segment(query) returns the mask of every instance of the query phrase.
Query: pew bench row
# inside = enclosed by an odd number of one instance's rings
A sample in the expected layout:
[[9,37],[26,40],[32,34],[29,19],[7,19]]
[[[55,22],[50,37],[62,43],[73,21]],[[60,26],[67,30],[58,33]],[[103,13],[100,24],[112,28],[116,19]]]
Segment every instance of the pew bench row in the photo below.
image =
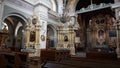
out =
[[0,68],[19,68],[25,66],[29,65],[28,64],[28,54],[27,53],[19,52],[0,52],[0,57],[1,59],[0,64]]

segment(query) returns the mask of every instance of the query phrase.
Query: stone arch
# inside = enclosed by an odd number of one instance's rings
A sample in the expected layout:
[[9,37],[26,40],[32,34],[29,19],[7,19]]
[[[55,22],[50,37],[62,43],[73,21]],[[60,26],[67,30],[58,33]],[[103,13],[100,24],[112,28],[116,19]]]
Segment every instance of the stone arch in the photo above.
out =
[[4,19],[1,21],[4,21],[7,17],[12,16],[17,16],[25,21],[26,24],[27,22],[27,18],[21,14],[17,13],[11,13],[9,14],[2,18]]
[[[25,29],[25,27],[27,23],[27,19],[22,15],[18,13],[13,13],[9,14],[2,18],[4,19],[2,21],[8,25],[8,30],[9,32],[8,33],[10,37],[9,41],[10,40],[10,42],[7,42],[7,39],[6,42],[6,43],[10,45],[9,47],[15,47],[13,48],[18,47],[22,48],[23,47],[24,39],[23,40],[24,36],[23,32]],[[16,46],[17,43],[18,46]],[[18,34],[19,33],[21,34]],[[19,37],[19,40],[18,39]],[[19,42],[19,45],[18,43]],[[22,43],[22,44],[21,45],[21,43]]]
[[56,0],[50,0],[50,1],[52,5],[52,10],[57,12],[58,11],[57,6],[58,6]]

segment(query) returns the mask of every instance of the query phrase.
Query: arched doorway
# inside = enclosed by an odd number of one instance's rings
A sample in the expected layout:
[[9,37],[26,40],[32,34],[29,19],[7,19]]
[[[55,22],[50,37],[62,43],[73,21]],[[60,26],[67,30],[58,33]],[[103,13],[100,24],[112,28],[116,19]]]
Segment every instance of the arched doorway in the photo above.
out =
[[47,44],[46,42],[47,47],[45,48],[55,48],[57,43],[57,39],[56,36],[57,38],[56,34],[57,34],[55,29],[54,26],[50,25],[48,25],[47,28]]
[[10,47],[14,49],[17,48],[21,49],[24,45],[24,31],[26,23],[26,18],[20,15],[16,14],[12,14],[7,16],[3,19],[3,23],[6,23],[8,27],[8,35],[9,35],[7,39],[5,41],[6,46],[7,44],[7,47]]

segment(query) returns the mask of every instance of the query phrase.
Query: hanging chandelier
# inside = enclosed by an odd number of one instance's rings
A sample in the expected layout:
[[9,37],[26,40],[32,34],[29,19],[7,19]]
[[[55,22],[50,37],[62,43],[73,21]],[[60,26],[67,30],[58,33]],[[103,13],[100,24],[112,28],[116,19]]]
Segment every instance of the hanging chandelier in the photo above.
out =
[[68,15],[63,13],[60,17],[60,21],[63,23],[65,23],[69,21],[70,21],[70,16],[68,16]]
[[67,6],[66,0],[63,0],[63,12],[60,16],[60,20],[62,23],[66,23],[66,22],[70,21],[70,17],[66,12],[66,4]]

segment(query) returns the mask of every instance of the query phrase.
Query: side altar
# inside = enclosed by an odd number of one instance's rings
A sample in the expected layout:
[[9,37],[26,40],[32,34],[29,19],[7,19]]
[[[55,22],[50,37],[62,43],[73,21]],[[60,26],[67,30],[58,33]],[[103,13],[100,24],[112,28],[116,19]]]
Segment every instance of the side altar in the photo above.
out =
[[[75,40],[77,38],[76,34],[76,30],[78,30],[79,26],[77,21],[77,17],[75,16],[71,16],[69,20],[65,21],[60,21],[63,23],[59,24],[59,25],[57,29],[58,35],[57,34],[58,39],[57,50],[70,50],[70,54],[73,55],[75,55],[75,49],[76,43],[80,43],[80,40]],[[61,19],[66,19],[64,18],[63,18]],[[80,37],[78,38],[80,39]]]
[[39,25],[40,21],[39,18],[36,16],[32,16],[32,17],[28,19],[28,23],[25,30],[25,42],[23,50],[22,48],[21,51],[26,52],[30,53],[29,54],[29,57],[38,56],[40,56],[40,23]]

